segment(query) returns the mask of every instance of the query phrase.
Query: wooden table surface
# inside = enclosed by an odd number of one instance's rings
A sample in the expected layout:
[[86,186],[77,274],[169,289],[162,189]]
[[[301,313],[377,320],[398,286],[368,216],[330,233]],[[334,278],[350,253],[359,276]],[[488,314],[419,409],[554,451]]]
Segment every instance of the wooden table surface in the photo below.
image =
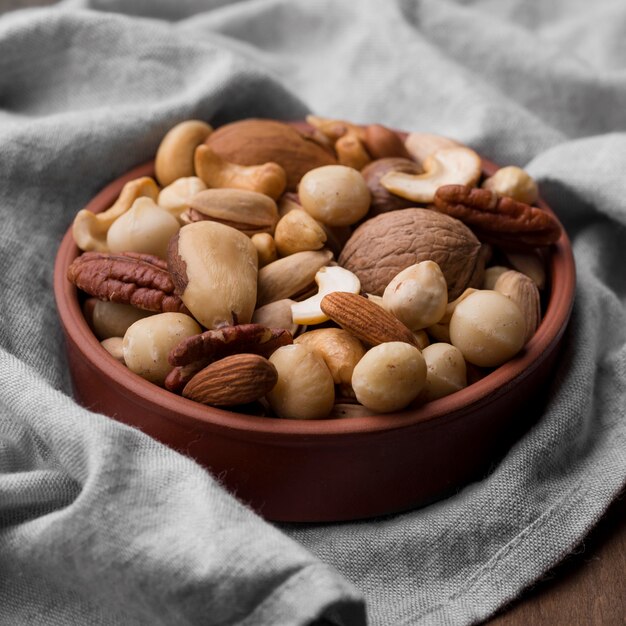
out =
[[605,515],[580,546],[559,565],[509,606],[504,608],[496,617],[486,622],[489,626],[626,626],[626,492],[612,504]]

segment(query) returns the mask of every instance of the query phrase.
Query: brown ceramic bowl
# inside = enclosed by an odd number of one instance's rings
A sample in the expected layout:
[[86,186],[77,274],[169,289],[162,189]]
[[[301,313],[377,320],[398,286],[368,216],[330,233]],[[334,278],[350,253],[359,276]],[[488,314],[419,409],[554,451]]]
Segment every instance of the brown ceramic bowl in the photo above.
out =
[[[542,391],[550,377],[572,308],[575,288],[575,268],[570,243],[565,232],[548,253],[549,284],[544,318],[535,335],[518,356],[465,389],[419,408],[381,416],[303,421],[251,416],[201,405],[161,389],[129,371],[102,348],[83,317],[76,288],[66,279],[67,268],[79,253],[69,229],[63,240],[56,257],[54,287],[57,305],[64,332],[76,399],[84,406],[131,425],[191,457],[210,470],[230,490],[265,517],[275,521],[320,522],[365,518],[410,509],[443,497],[484,474],[539,413]],[[106,187],[86,207],[96,213],[110,207],[126,181],[153,173],[152,162],[136,168]],[[484,162],[485,173],[493,173],[497,166]]]

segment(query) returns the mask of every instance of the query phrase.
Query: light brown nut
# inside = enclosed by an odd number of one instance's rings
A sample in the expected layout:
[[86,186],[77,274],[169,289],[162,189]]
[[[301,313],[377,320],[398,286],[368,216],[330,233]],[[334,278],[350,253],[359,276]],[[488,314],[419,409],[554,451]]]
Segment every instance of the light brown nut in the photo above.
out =
[[371,410],[383,413],[393,412],[404,408],[419,395],[426,381],[426,365],[420,350],[413,346],[403,342],[391,342],[378,345],[370,349],[361,359],[354,369],[352,379],[352,385],[358,401]]
[[183,302],[174,292],[174,283],[165,262],[156,256],[133,253],[124,253],[116,254],[92,252],[86,252],[75,259],[68,268],[67,277],[77,288],[99,299],[130,305],[143,310],[157,312],[189,312]]
[[510,270],[510,268],[503,266],[491,266],[493,267],[486,268],[485,271],[482,285],[481,286],[482,289],[493,290],[498,279],[502,274]]
[[281,166],[273,162],[268,162],[258,165],[244,166],[226,161],[209,147],[205,145],[201,145],[196,148],[194,159],[195,173],[211,188],[230,188],[247,190],[264,194],[275,200],[284,192],[286,185],[286,173]]
[[432,325],[427,328],[428,334],[438,342],[450,343],[449,323],[456,306],[466,298],[477,290],[473,288],[467,288],[460,296],[446,305],[445,313],[437,323]]
[[369,190],[363,176],[353,168],[340,165],[330,165],[311,170],[304,175],[298,187],[299,198],[303,208],[315,219],[330,226],[346,226],[356,223],[368,213],[371,198]]
[[323,328],[305,332],[294,340],[294,344],[301,344],[307,346],[322,357],[329,369],[335,384],[351,384],[352,374],[355,366],[365,353],[365,349],[360,341],[352,334],[342,329],[334,328]]
[[103,348],[115,359],[121,363],[125,364],[123,352],[123,337],[110,337],[105,339],[100,342]]
[[211,221],[203,221],[183,226],[170,242],[167,258],[169,268],[177,293],[196,319],[208,330],[226,325],[243,324],[250,322],[255,306],[257,281],[257,252],[247,236],[231,227]]
[[152,314],[151,312],[139,309],[133,306],[107,301],[97,300],[94,304],[91,316],[91,322],[95,335],[101,340],[113,337],[123,337],[128,327],[138,320]]
[[385,288],[395,275],[407,267],[425,260],[433,260],[439,265],[445,277],[449,292],[448,296],[451,301],[459,296],[466,287],[481,285],[485,265],[484,247],[468,227],[458,220],[428,209],[411,208],[382,214],[366,221],[357,228],[345,246],[338,260],[339,264],[353,272],[359,277],[363,291],[381,296]]
[[318,250],[324,247],[327,237],[326,233],[322,226],[308,213],[300,208],[289,212],[279,220],[276,226],[274,237],[278,253],[282,256],[287,256],[294,253],[309,250]]
[[276,260],[278,257],[275,240],[270,233],[258,233],[251,236],[251,240],[257,251],[259,268],[263,267]]
[[190,199],[187,217],[188,222],[211,220],[232,227],[250,236],[259,233],[272,233],[278,221],[278,210],[275,201],[265,194],[242,189],[234,189],[222,188],[220,189],[207,189],[198,193]]
[[207,140],[207,145],[225,161],[242,165],[257,165],[269,162],[278,163],[286,173],[288,190],[294,191],[303,175],[311,169],[322,166],[336,163],[335,156],[317,142],[299,132],[295,127],[278,121],[262,119],[245,119],[225,125],[217,129]]
[[189,208],[189,202],[193,196],[207,188],[205,183],[198,177],[194,176],[180,178],[161,190],[158,196],[157,204],[180,220],[182,213]]
[[411,158],[400,136],[394,131],[380,124],[371,124],[365,127],[363,142],[367,151],[373,159],[380,159],[392,157]]
[[335,142],[334,147],[340,165],[346,166],[356,170],[360,170],[371,162],[371,158],[359,136],[349,131]]
[[426,383],[419,397],[420,401],[427,402],[449,395],[467,386],[467,376],[465,360],[460,350],[449,343],[435,343],[422,350],[427,369]]
[[110,227],[107,234],[107,246],[112,253],[133,252],[155,255],[165,260],[166,253],[170,238],[177,233],[180,227],[178,220],[171,213],[161,208],[152,199],[143,197],[137,199],[129,210],[119,217]]
[[365,180],[370,191],[371,197],[370,209],[368,215],[370,217],[383,213],[408,208],[414,206],[414,202],[391,193],[384,187],[380,183],[380,179],[387,173],[391,171],[396,171],[415,175],[423,173],[423,170],[419,164],[407,158],[384,158],[375,160],[362,169],[361,173]]
[[80,210],[73,221],[72,232],[75,243],[81,250],[86,251],[109,252],[106,240],[108,230],[115,220],[129,210],[138,197],[147,197],[156,201],[159,190],[154,180],[148,176],[127,182],[124,186],[116,202],[108,209],[100,213],[95,214],[85,209]]
[[416,338],[408,328],[394,316],[381,307],[362,296],[352,293],[334,292],[324,296],[321,302],[321,309],[332,320],[369,346],[377,345],[381,343],[402,341],[416,346]]
[[155,175],[160,184],[165,187],[180,178],[194,176],[194,152],[197,146],[204,142],[213,130],[211,126],[205,122],[198,120],[187,120],[176,125],[165,134],[157,150],[155,161]]
[[172,368],[168,361],[168,355],[171,349],[185,338],[202,332],[197,322],[187,315],[179,313],[162,313],[141,319],[130,326],[124,335],[123,344],[123,352],[125,364],[130,370],[149,381],[162,386],[166,377]]
[[445,278],[438,264],[429,260],[412,265],[398,273],[387,286],[383,294],[383,307],[407,326],[412,331],[420,330],[439,322],[445,313],[448,302],[448,291]]
[[494,290],[504,295],[509,298],[518,305],[523,315],[526,324],[525,343],[533,337],[541,321],[541,313],[540,294],[537,286],[531,278],[513,269],[502,274],[495,283]]
[[269,303],[256,309],[253,314],[251,322],[275,329],[279,328],[289,331],[294,337],[300,326],[292,321],[291,306],[296,301],[286,298]]
[[473,229],[482,240],[503,245],[512,245],[522,248],[546,246],[556,242],[561,235],[561,226],[553,216],[543,209],[519,202],[505,196],[500,197],[492,191],[485,189],[472,188],[462,185],[450,184],[439,187],[436,192],[434,203],[437,210],[462,221]]
[[516,166],[508,166],[498,169],[495,174],[485,180],[482,185],[483,188],[490,190],[501,196],[508,196],[519,202],[527,204],[534,205],[537,201],[539,196],[536,182],[532,178],[525,170]]
[[333,379],[331,373],[321,357],[306,346],[294,344],[282,347],[275,351],[270,358],[270,362],[276,367],[278,374],[278,380],[275,386],[267,395],[268,400],[272,408],[278,417],[296,419],[319,419],[327,417],[333,407],[335,395]]
[[426,158],[422,163],[424,174],[413,175],[395,171],[388,172],[380,180],[380,184],[392,193],[419,203],[432,203],[438,188],[444,185],[463,185],[474,186],[478,181],[482,173],[482,162],[477,153],[466,147],[455,147],[436,151]]
[[365,127],[344,120],[327,118],[314,115],[307,115],[305,121],[323,134],[334,143],[341,137],[349,133],[353,134],[362,139],[365,138]]
[[522,312],[514,302],[499,292],[487,290],[480,290],[471,294],[456,306],[449,325],[451,343],[461,351],[466,361],[481,367],[497,367],[515,356],[522,348],[525,341],[526,325]]
[[329,263],[332,258],[332,253],[326,249],[318,251],[306,251],[293,254],[273,262],[260,269],[258,273],[258,284],[257,307],[286,298],[297,299],[302,292],[309,290],[314,283],[314,279],[318,270]]
[[542,256],[538,250],[529,250],[524,252],[518,251],[504,251],[507,261],[511,264],[512,268],[530,277],[536,283],[539,290],[544,290],[547,279],[545,262]]
[[404,146],[412,159],[421,164],[432,154],[438,150],[462,146],[462,144],[456,141],[444,136],[436,134],[420,132],[413,132],[408,134],[404,142]]
[[235,354],[216,361],[201,370],[187,383],[182,392],[183,396],[194,401],[213,406],[232,406],[244,404],[255,401],[263,397],[275,386],[278,377],[276,367],[265,358],[256,354]]

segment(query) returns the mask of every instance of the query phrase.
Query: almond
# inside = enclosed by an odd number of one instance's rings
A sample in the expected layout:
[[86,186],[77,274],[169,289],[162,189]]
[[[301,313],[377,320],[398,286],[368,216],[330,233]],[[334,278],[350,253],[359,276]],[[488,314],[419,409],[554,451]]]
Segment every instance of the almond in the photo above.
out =
[[381,307],[360,295],[344,292],[334,292],[324,296],[321,302],[321,309],[326,315],[346,330],[368,345],[373,346],[386,342],[399,341],[417,346],[417,340],[413,333],[400,321]]
[[494,290],[501,293],[517,304],[522,312],[526,324],[525,343],[535,334],[541,319],[540,293],[536,284],[531,278],[520,272],[513,270],[509,270],[500,275],[495,284]]
[[216,406],[232,406],[244,404],[255,401],[267,394],[275,385],[277,381],[277,371],[273,364],[260,355],[250,354],[236,354],[214,362],[196,374],[183,389],[182,395],[187,398],[204,404]]

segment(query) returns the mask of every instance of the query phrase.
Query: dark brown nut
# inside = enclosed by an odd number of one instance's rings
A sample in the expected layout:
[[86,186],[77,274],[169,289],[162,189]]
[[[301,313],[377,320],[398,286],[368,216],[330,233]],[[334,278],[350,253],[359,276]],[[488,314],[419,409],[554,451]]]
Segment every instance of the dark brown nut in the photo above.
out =
[[336,164],[336,160],[325,148],[302,134],[294,127],[278,121],[261,119],[245,119],[225,125],[215,130],[205,143],[224,160],[241,165],[255,165],[271,162],[281,165],[287,174],[287,189],[294,192],[299,181],[308,170],[325,165]]
[[264,396],[276,385],[278,375],[275,366],[262,356],[251,354],[236,354],[212,363],[195,375],[183,390],[183,396],[200,403],[216,406],[235,406],[255,401]]
[[397,171],[409,174],[421,174],[423,171],[420,165],[414,161],[406,158],[391,157],[378,159],[368,164],[361,172],[371,193],[371,202],[368,216],[371,217],[383,213],[408,208],[416,205],[414,202],[393,194],[380,184],[380,180],[384,175],[390,171]]
[[363,141],[366,149],[373,159],[379,159],[391,157],[411,158],[403,142],[396,132],[380,124],[371,124],[366,126]]
[[360,280],[363,292],[380,296],[394,276],[407,267],[425,260],[435,261],[440,267],[446,279],[449,300],[454,300],[469,286],[480,286],[484,270],[486,249],[468,227],[458,220],[429,209],[410,208],[379,215],[361,224],[346,244],[339,258],[339,264],[356,274]]
[[129,304],[143,310],[158,312],[179,312],[189,314],[188,310],[181,300],[174,292],[174,284],[165,262],[156,256],[137,253],[121,253],[115,254],[95,252],[85,252],[74,260],[67,270],[67,278],[79,289],[97,298],[123,304]]
[[509,197],[500,197],[491,190],[470,187],[463,185],[446,185],[438,188],[434,202],[436,209],[445,214],[457,218],[472,228],[481,239],[490,243],[520,247],[535,247],[546,246],[556,242],[561,235],[561,228],[557,220],[549,213],[540,208],[516,201]]

